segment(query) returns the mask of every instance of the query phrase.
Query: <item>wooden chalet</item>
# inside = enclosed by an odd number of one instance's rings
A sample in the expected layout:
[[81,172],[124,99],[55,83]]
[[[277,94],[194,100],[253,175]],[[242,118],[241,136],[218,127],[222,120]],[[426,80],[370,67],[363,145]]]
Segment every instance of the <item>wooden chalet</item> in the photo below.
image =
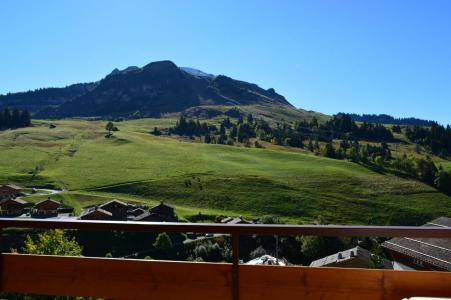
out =
[[79,219],[84,220],[111,220],[113,217],[112,213],[98,207],[92,207],[88,209],[87,209],[80,215]]
[[178,222],[178,218],[175,212],[174,208],[161,202],[160,204],[149,209],[149,211],[143,214],[139,215],[132,220],[136,221],[160,222]]
[[13,199],[24,195],[21,190],[20,187],[13,185],[1,185],[0,188],[0,201],[2,200],[9,199]]
[[112,215],[112,220],[127,220],[127,212],[130,206],[126,203],[115,199],[112,200],[107,202],[99,206],[100,209],[110,212]]
[[47,199],[37,203],[34,205],[32,216],[37,217],[53,217],[58,215],[58,209],[60,208],[61,204],[59,201],[53,200],[49,197]]
[[[451,238],[446,239],[428,238],[418,238],[402,237],[400,238],[394,238],[387,241],[382,244],[383,248],[387,249],[394,261],[394,269],[399,270],[426,270],[451,271]],[[451,218],[444,217],[440,217],[425,224],[421,227],[432,228],[451,228]]]
[[28,208],[33,205],[32,204],[24,200],[19,198],[14,198],[16,199],[6,199],[1,201],[0,204],[0,215],[3,216],[13,217],[14,216],[19,216],[25,213],[27,208]]

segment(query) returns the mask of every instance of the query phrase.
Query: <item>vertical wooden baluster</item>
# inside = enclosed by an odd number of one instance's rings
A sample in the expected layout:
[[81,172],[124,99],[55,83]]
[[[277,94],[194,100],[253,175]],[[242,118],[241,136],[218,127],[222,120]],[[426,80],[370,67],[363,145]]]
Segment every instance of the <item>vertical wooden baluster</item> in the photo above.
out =
[[239,235],[238,233],[234,233],[233,235],[232,233],[232,299],[235,300],[239,300],[239,247]]

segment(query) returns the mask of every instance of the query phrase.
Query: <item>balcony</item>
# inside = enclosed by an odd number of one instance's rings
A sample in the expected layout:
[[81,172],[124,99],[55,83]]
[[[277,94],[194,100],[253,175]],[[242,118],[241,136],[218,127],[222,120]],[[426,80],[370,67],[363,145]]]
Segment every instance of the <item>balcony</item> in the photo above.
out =
[[362,269],[321,268],[241,265],[239,261],[239,236],[253,234],[268,235],[366,236],[451,238],[451,228],[419,227],[306,226],[300,225],[237,225],[168,223],[89,221],[55,221],[26,219],[0,219],[0,228],[25,228],[144,231],[155,232],[189,232],[230,234],[232,238],[233,254],[233,263],[201,263],[98,258],[46,256],[15,254],[2,254],[0,263],[2,274],[0,291],[9,292],[72,296],[86,296],[110,299],[237,299],[245,300],[258,299],[400,299],[417,296],[440,297],[451,297],[451,272],[405,271]]

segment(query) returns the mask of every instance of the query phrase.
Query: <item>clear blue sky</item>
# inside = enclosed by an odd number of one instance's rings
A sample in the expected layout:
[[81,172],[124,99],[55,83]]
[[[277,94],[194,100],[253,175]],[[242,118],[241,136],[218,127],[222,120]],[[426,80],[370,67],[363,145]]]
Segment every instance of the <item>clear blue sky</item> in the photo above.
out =
[[341,111],[360,113],[387,113],[397,116],[415,116],[451,124],[451,0],[425,0],[421,1],[373,0],[245,1],[79,1],[27,1],[0,1],[0,93],[20,91],[37,88],[98,80],[117,67],[124,68],[130,65],[142,66],[151,61],[170,59],[180,66],[190,66],[215,74],[221,74],[256,83],[265,88],[273,87],[296,106],[331,114]]

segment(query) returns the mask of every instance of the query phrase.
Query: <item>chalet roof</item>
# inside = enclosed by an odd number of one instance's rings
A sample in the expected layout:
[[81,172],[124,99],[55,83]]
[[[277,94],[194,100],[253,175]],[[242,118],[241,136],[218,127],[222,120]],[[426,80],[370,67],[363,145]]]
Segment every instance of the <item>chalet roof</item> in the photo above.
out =
[[177,222],[177,217],[173,215],[168,215],[156,213],[149,211],[147,212],[146,212],[133,218],[134,221],[144,221],[163,222]]
[[102,209],[98,207],[91,207],[85,210],[80,214],[80,218],[90,215],[94,213],[100,213],[110,217],[112,216],[112,213],[108,211]]
[[311,262],[310,267],[322,267],[337,263],[337,262],[341,262],[354,259],[359,258],[370,261],[371,257],[371,252],[358,246],[357,247],[342,251],[322,258]]
[[240,216],[241,217],[228,217],[221,220],[221,223],[226,224],[254,224],[254,222],[252,221],[245,220],[244,218]]
[[161,203],[155,206],[150,208],[150,211],[163,209],[168,210],[172,210],[173,212],[174,208],[172,206],[168,205],[163,202],[159,202]]
[[[387,241],[382,244],[383,247],[392,251],[400,253],[432,265],[445,270],[451,271],[451,239],[425,238],[409,238],[405,237],[403,238],[394,238]],[[422,225],[425,227],[451,227],[451,218],[441,217]]]
[[8,202],[14,202],[21,205],[25,205],[30,204],[30,203],[24,200],[19,198],[14,198],[16,199],[10,199],[4,200],[0,202],[0,206]]
[[21,188],[17,186],[13,185],[1,185],[0,188],[0,193],[3,194],[15,194],[20,193]]
[[47,202],[49,202],[60,205],[62,204],[58,201],[51,199],[50,200],[50,196],[49,198],[39,202],[34,205],[37,206],[41,206],[39,205],[43,204]]
[[8,185],[3,185],[12,189],[19,190],[21,190],[21,187],[18,186],[13,184],[6,184]]
[[111,200],[102,204],[99,206],[100,208],[110,205],[110,204],[115,203],[121,206],[123,206],[127,207],[128,205],[127,203],[120,201],[116,199],[112,199],[114,200]]
[[145,213],[146,211],[142,208],[139,207],[128,211],[127,213],[130,215],[134,216],[138,216]]

